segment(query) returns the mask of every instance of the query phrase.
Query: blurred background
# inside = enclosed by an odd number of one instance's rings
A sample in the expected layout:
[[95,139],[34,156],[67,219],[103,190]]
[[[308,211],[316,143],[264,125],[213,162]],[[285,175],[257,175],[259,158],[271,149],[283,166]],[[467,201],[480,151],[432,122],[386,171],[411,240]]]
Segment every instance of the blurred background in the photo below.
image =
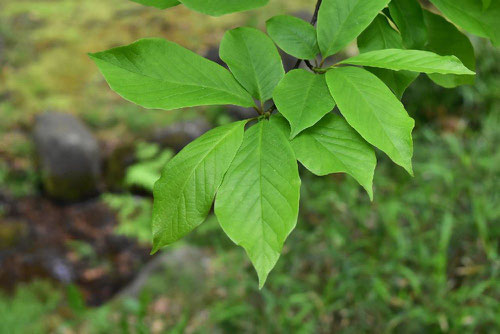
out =
[[[188,238],[150,257],[151,188],[165,163],[186,144],[214,126],[254,114],[238,107],[193,108],[169,112],[145,110],[125,101],[111,91],[86,54],[130,43],[142,37],[165,37],[218,62],[218,44],[225,30],[244,24],[261,28],[272,15],[288,13],[309,19],[315,0],[274,0],[264,9],[214,18],[195,13],[180,6],[163,12],[124,0],[0,0],[0,333],[332,333],[393,332],[416,333],[500,333],[500,263],[499,258],[500,208],[500,53],[488,41],[471,37],[477,56],[477,84],[449,90],[437,86],[423,74],[408,90],[403,99],[411,116],[416,119],[414,179],[380,153],[375,178],[375,200],[371,203],[361,187],[352,178],[341,174],[317,178],[301,168],[303,182],[298,226],[287,241],[282,256],[264,288],[259,291],[256,275],[242,249],[231,244],[212,215]],[[284,58],[285,66],[290,68],[295,60]],[[357,52],[354,44],[347,52]]]

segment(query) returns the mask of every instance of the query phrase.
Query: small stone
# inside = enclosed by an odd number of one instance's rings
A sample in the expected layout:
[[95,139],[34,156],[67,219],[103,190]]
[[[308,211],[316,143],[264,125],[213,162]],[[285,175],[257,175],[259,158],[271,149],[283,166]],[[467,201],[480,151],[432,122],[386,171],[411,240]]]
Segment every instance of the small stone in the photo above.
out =
[[100,153],[98,142],[84,124],[72,115],[58,112],[47,112],[36,117],[33,135],[37,153],[37,159],[45,192],[54,199],[65,201],[77,201],[88,197],[97,193],[97,188],[100,177]]

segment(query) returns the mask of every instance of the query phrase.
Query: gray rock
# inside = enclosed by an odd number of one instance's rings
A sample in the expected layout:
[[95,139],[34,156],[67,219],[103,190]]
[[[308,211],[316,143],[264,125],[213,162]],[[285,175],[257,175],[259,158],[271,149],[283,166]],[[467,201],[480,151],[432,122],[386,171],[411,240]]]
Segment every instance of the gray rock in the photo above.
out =
[[164,147],[168,147],[173,149],[179,151],[189,143],[203,134],[211,128],[211,125],[206,120],[200,119],[180,122],[158,129],[154,132],[152,140]]
[[83,123],[71,115],[57,112],[48,112],[36,117],[33,135],[37,153],[37,160],[40,170],[44,189],[49,196],[55,199],[66,201],[73,201],[80,200],[95,194],[100,176],[100,151],[97,141]]

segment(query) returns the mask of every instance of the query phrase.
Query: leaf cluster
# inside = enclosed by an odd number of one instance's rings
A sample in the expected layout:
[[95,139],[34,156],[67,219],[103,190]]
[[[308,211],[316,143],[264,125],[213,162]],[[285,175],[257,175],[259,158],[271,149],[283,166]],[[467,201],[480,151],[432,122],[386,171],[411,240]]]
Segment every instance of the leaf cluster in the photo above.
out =
[[[373,199],[372,183],[376,164],[375,147],[412,175],[413,134],[414,121],[408,114],[400,100],[406,88],[420,73],[424,73],[438,84],[448,88],[474,82],[474,51],[467,37],[455,25],[439,15],[423,9],[417,0],[318,0],[311,23],[283,14],[267,21],[267,34],[255,28],[241,27],[226,32],[220,44],[220,58],[227,64],[225,68],[190,51],[175,43],[161,39],[143,39],[129,45],[90,55],[100,69],[112,89],[126,99],[147,108],[170,109],[204,105],[236,105],[256,108],[257,117],[215,128],[189,144],[166,165],[154,188],[153,229],[154,252],[182,238],[204,221],[215,202],[215,213],[222,229],[234,243],[244,248],[257,271],[261,288],[278,260],[286,239],[296,225],[301,184],[297,160],[314,174],[347,173],[358,181]],[[432,0],[434,4],[452,21],[473,33],[498,43],[498,16],[500,3],[467,0]],[[179,0],[187,7],[214,16],[263,6],[268,0]],[[331,64],[331,58],[357,39],[359,55]],[[277,47],[298,59],[296,67],[286,74]],[[164,8],[178,5],[177,1],[137,0],[142,3]],[[304,69],[299,67],[302,60],[308,66]],[[459,7],[470,9],[464,13]]]

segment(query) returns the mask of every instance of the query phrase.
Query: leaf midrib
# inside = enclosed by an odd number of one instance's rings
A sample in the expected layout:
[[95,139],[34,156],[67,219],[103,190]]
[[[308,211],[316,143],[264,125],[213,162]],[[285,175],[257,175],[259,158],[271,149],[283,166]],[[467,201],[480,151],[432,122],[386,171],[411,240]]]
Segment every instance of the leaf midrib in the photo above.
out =
[[144,74],[143,72],[139,72],[133,71],[117,65],[111,62],[105,60],[99,57],[91,56],[109,65],[119,69],[123,71],[138,75],[147,78],[163,83],[177,84],[178,85],[193,87],[200,87],[214,90],[226,93],[232,96],[236,97],[240,99],[247,99],[241,95],[236,95],[233,91],[221,89],[216,86],[209,86],[202,84],[190,84],[172,80],[166,80],[166,79]]

